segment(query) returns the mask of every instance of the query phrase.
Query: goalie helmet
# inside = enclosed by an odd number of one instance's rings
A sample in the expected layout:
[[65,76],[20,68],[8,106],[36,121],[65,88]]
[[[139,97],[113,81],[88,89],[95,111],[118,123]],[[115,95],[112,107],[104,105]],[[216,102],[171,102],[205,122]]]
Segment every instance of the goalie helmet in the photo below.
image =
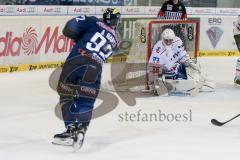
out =
[[171,29],[165,29],[162,33],[161,35],[164,45],[169,46],[173,43],[173,39],[175,38],[175,34],[173,30]]
[[108,8],[104,11],[103,16],[103,22],[104,22],[109,26],[118,26],[120,22],[121,15],[119,11],[115,8]]

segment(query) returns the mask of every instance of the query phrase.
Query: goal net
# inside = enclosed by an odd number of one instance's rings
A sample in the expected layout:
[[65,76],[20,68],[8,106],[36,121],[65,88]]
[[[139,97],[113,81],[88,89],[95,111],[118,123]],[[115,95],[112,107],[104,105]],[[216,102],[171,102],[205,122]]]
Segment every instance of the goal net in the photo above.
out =
[[161,34],[165,28],[171,28],[175,32],[176,36],[180,37],[186,50],[191,58],[196,58],[198,50],[198,37],[199,25],[197,21],[190,20],[184,21],[177,21],[155,20],[137,20],[135,30],[135,38],[133,39],[132,46],[130,50],[129,54],[125,63],[117,63],[111,64],[111,82],[102,85],[104,89],[119,91],[140,91],[148,88],[147,63],[151,55],[151,52],[154,45],[158,40],[161,40]]

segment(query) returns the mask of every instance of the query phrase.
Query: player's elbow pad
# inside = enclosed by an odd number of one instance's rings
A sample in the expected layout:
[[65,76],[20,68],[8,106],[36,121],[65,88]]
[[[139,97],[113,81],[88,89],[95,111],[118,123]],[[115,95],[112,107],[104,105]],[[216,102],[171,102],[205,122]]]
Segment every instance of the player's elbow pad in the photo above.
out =
[[70,22],[67,22],[67,23],[64,28],[62,32],[64,36],[65,36],[71,39],[75,40],[79,38],[80,34],[71,27]]

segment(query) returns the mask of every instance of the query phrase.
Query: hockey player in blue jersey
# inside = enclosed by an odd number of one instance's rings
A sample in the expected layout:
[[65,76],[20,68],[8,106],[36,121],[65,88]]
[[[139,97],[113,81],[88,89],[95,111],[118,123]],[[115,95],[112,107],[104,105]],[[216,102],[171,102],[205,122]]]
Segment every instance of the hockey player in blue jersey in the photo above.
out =
[[75,43],[63,67],[58,84],[57,90],[60,97],[60,103],[62,112],[62,116],[66,127],[66,131],[60,134],[55,134],[53,144],[74,146],[74,148],[80,148],[83,142],[85,134],[91,119],[93,107],[99,91],[101,79],[102,67],[103,63],[108,59],[119,46],[119,35],[117,31],[117,27],[120,22],[120,12],[116,9],[107,8],[103,15],[103,22],[95,17],[80,16],[72,19],[67,22],[63,30],[63,34],[67,37],[74,39]]

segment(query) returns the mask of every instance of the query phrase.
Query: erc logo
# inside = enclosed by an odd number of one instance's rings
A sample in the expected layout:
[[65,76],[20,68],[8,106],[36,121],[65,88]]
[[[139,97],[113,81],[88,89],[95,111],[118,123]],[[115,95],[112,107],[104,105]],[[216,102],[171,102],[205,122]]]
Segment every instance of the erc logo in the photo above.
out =
[[216,48],[217,45],[223,34],[223,30],[218,27],[214,26],[210,28],[206,31],[206,32],[208,36],[208,37],[210,40],[213,47]]

